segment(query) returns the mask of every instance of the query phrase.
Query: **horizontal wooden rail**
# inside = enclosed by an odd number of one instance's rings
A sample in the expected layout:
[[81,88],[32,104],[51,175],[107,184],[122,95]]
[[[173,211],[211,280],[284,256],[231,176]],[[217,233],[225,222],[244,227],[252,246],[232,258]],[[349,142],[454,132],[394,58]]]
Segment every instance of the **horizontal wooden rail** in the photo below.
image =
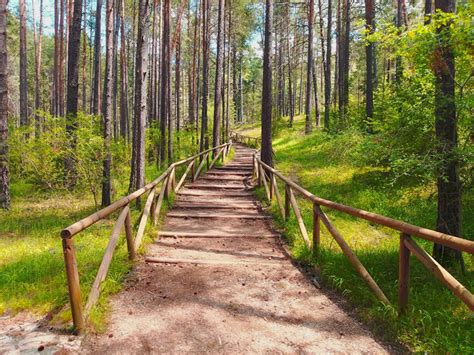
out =
[[265,170],[274,174],[300,194],[302,197],[319,205],[351,215],[401,232],[456,249],[462,251],[474,254],[474,241],[469,240],[439,232],[429,229],[417,226],[395,219],[360,209],[348,206],[318,197],[298,185],[273,168],[269,166],[257,158],[258,164],[263,166]]
[[[404,313],[407,306],[409,290],[409,258],[411,253],[419,259],[425,267],[429,270],[464,303],[472,310],[474,310],[474,295],[468,290],[410,237],[413,236],[450,247],[467,253],[474,254],[474,241],[469,240],[420,227],[398,220],[317,197],[262,161],[255,152],[253,160],[253,175],[257,180],[259,186],[264,185],[266,194],[271,203],[273,191],[277,197],[278,206],[283,219],[288,219],[291,207],[295,213],[299,228],[306,245],[310,249],[310,241],[293,191],[297,192],[303,198],[313,203],[313,232],[312,251],[317,253],[320,241],[320,223],[322,222],[340,247],[346,257],[368,285],[375,295],[382,303],[390,304],[388,299],[335,227],[321,209],[322,206],[396,230],[400,232],[399,271],[399,292],[398,301],[400,314]],[[285,187],[285,199],[284,208],[278,190],[276,176],[282,181]],[[267,175],[270,185],[269,189],[267,183]]]
[[242,135],[236,132],[231,132],[230,136],[233,141],[243,144],[252,145],[256,147],[260,147],[261,143],[261,138],[257,137],[253,137]]
[[[199,176],[211,152],[214,157],[210,167],[214,165],[220,157],[223,162],[231,147],[231,143],[226,143],[209,149],[186,159],[171,164],[162,175],[143,187],[125,197],[71,225],[61,231],[66,272],[71,309],[75,331],[79,333],[85,328],[86,320],[92,309],[99,299],[101,286],[107,275],[112,260],[113,254],[117,246],[121,231],[125,230],[129,259],[134,260],[136,252],[139,248],[146,229],[148,218],[150,214],[153,224],[157,223],[164,197],[169,198],[172,192],[177,193],[185,181],[191,169],[193,181]],[[83,310],[78,267],[72,237],[97,222],[109,216],[122,208],[122,210],[115,224],[94,282],[91,288],[84,312]],[[149,192],[148,196],[141,215],[136,236],[133,239],[133,234],[130,210],[130,203],[145,194]],[[176,168],[183,165],[188,165],[176,186]],[[195,175],[194,168],[197,159],[203,159]],[[158,195],[157,188],[161,182],[161,187]]]

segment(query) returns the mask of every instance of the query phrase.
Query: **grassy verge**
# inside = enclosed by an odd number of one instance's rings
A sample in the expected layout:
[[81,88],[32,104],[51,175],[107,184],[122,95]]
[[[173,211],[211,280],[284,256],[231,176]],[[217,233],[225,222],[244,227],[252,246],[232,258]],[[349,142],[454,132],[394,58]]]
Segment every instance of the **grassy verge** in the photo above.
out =
[[[277,207],[273,204],[272,209],[277,223],[284,231],[294,257],[318,268],[324,284],[340,291],[351,304],[356,306],[359,316],[377,332],[388,339],[400,341],[415,351],[474,353],[474,318],[469,310],[441,284],[415,258],[411,257],[411,270],[409,308],[406,315],[399,318],[396,311],[398,282],[398,236],[395,232],[341,213],[325,210],[332,221],[392,303],[393,307],[380,304],[340,251],[337,244],[323,227],[321,254],[314,258],[304,246],[294,215],[287,223],[281,220]],[[435,227],[436,209],[435,184],[426,185],[410,178],[393,183],[390,172],[386,168],[363,167],[351,163],[349,151],[358,143],[350,133],[331,137],[322,132],[316,132],[308,136],[304,135],[304,121],[296,120],[294,127],[277,130],[272,144],[276,153],[275,166],[291,179],[318,196],[429,228]],[[472,191],[466,191],[463,198],[464,223],[463,228],[465,236],[474,235],[474,210],[467,206],[472,206],[474,197]],[[464,275],[457,269],[450,270],[456,278],[470,290],[474,288],[474,261],[471,255],[465,255],[466,271]],[[312,225],[312,206],[298,198],[307,229]],[[248,129],[240,129],[241,134],[255,135],[259,128],[254,125]],[[418,243],[430,252],[432,245],[417,238]],[[284,192],[282,184],[279,189]]]
[[[59,234],[62,229],[96,211],[92,195],[85,191],[39,191],[34,185],[14,180],[11,185],[12,199],[12,210],[0,212],[0,314],[14,314],[24,310],[40,315],[50,314],[54,318],[53,322],[61,326],[70,324],[71,317],[68,306],[68,299],[61,240]],[[74,237],[83,298],[84,303],[92,285],[119,211],[108,218],[95,224]],[[121,290],[122,281],[132,265],[127,259],[127,250],[123,231],[106,279],[103,284],[100,301],[90,315],[90,325],[97,330],[103,330],[108,307],[108,296]],[[125,169],[125,175],[114,178],[115,200],[127,194],[129,169]],[[191,136],[182,136],[178,151],[176,160],[196,154],[191,142]],[[146,181],[150,181],[158,176],[164,169],[157,170],[155,163],[149,163],[146,170]],[[152,240],[156,233],[157,229],[149,225],[145,234],[145,243]],[[132,223],[137,227],[140,211],[132,207]],[[184,166],[177,170],[177,176],[180,177]]]

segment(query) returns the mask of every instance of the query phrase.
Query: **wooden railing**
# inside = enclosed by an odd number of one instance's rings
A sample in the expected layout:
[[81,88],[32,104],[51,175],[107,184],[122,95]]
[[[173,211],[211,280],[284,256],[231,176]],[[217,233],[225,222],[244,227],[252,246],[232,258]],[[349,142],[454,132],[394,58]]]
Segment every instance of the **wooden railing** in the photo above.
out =
[[[101,284],[105,279],[115,250],[119,240],[120,232],[124,227],[129,260],[135,260],[136,252],[140,247],[146,228],[149,214],[154,225],[156,225],[164,198],[169,198],[172,193],[176,193],[183,186],[190,171],[192,182],[199,176],[205,165],[210,170],[220,157],[224,161],[230,150],[232,143],[226,143],[214,148],[209,149],[186,159],[171,164],[162,175],[140,189],[62,230],[61,233],[67,280],[73,322],[76,333],[80,333],[84,328],[89,314],[99,298]],[[97,222],[106,218],[120,209],[122,209],[116,221],[98,271],[87,300],[84,311],[82,303],[79,275],[73,240],[74,236]],[[137,232],[134,239],[130,210],[130,203],[149,192],[141,215]],[[178,183],[176,183],[176,168],[188,164]],[[157,188],[161,182],[161,187],[158,193]]]
[[230,132],[230,136],[233,142],[240,143],[251,147],[258,148],[261,146],[261,138],[257,137],[253,137],[242,135],[236,132]]
[[[260,160],[258,153],[254,153],[253,162],[254,178],[258,180],[258,185],[264,187],[267,199],[271,203],[275,196],[282,217],[287,220],[290,214],[290,208],[293,209],[300,231],[306,245],[313,253],[317,253],[320,245],[320,226],[322,222],[339,246],[344,254],[378,299],[385,304],[390,304],[389,300],[336,228],[322,210],[322,206],[396,230],[400,232],[399,260],[398,307],[399,314],[403,314],[407,308],[409,291],[409,262],[411,253],[420,260],[422,264],[463,302],[468,306],[470,310],[474,312],[474,295],[457,280],[430,255],[416,243],[413,236],[450,247],[463,252],[474,254],[474,241],[461,238],[420,227],[398,220],[317,197]],[[311,242],[296,199],[295,192],[313,204],[313,222],[312,229],[313,237]],[[284,185],[285,196],[284,201],[280,194],[277,182],[277,177]]]

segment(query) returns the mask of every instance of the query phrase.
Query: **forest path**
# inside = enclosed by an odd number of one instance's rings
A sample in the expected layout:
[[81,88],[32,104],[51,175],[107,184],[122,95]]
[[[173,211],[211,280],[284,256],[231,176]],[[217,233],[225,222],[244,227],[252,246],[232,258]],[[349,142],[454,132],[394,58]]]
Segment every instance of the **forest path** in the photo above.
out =
[[369,331],[343,310],[325,294],[314,286],[291,262],[269,220],[251,191],[252,158],[253,150],[236,145],[234,158],[227,166],[214,168],[193,183],[187,184],[176,196],[174,208],[170,210],[155,242],[148,247],[145,262],[139,262],[127,280],[123,291],[112,298],[110,319],[106,334],[88,336],[83,343],[83,351],[102,353],[180,353],[184,352],[229,353],[323,353],[386,353],[390,350],[376,341]]

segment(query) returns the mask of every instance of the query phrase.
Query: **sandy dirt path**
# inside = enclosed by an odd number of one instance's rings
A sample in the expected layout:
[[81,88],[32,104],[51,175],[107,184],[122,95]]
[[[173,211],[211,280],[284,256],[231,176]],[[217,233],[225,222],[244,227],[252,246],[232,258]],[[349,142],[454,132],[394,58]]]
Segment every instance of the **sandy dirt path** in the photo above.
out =
[[127,280],[123,291],[112,298],[110,318],[106,334],[87,336],[82,345],[82,352],[99,353],[344,353],[387,353],[393,350],[377,341],[369,331],[341,308],[331,297],[314,286],[300,270],[293,265],[260,205],[252,194],[250,181],[253,150],[237,146],[233,160],[224,167],[213,169],[195,182],[186,185],[176,197],[174,207],[168,214],[156,240],[148,247],[146,257],[150,262],[140,261]]

